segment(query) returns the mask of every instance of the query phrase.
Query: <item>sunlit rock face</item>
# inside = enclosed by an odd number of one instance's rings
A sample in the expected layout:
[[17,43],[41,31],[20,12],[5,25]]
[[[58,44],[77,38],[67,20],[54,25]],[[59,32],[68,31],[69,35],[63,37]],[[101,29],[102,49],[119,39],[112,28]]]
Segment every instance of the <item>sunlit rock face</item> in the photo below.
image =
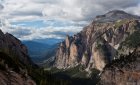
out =
[[[67,36],[65,41],[62,42],[59,47],[57,51],[55,61],[54,66],[60,69],[65,68],[74,67],[78,65],[83,65],[88,72],[91,69],[95,68],[101,71],[102,71],[106,64],[113,62],[111,61],[119,58],[118,55],[123,54],[128,54],[129,52],[133,52],[134,49],[132,47],[123,45],[127,38],[133,34],[135,32],[140,30],[140,28],[139,17],[137,16],[131,15],[122,11],[115,10],[115,11],[108,12],[108,13],[101,17],[102,16],[97,16],[93,21],[92,23],[87,26],[80,32],[79,33],[72,36]],[[109,21],[108,19],[109,17]]]

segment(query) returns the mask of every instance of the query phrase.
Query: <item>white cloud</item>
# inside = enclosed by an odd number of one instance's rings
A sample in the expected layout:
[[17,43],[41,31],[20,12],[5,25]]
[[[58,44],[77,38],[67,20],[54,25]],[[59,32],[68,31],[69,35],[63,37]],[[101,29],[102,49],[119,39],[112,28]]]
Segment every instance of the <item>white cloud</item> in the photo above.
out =
[[60,27],[53,28],[49,27],[39,29],[31,28],[18,28],[18,27],[12,31],[10,31],[10,32],[20,39],[22,40],[26,40],[41,39],[52,38],[61,39],[65,39],[63,38],[67,35],[65,34],[76,33],[80,31],[81,31],[82,28],[80,27],[75,27],[71,26],[66,28]]
[[13,22],[28,21],[29,21],[41,19],[41,17],[37,16],[33,15],[35,16],[31,15],[27,15],[29,16],[10,16],[8,17],[8,21]]
[[127,12],[132,13],[136,15],[140,16],[140,4],[137,5],[133,7],[129,7],[125,9]]

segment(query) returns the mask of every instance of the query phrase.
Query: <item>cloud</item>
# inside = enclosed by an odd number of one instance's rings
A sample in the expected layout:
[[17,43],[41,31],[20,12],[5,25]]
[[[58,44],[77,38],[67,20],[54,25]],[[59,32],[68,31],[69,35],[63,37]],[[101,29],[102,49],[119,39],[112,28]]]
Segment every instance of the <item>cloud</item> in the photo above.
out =
[[20,39],[23,40],[29,40],[40,39],[53,38],[60,39],[64,39],[67,34],[69,34],[73,35],[73,34],[78,32],[82,30],[82,28],[81,27],[77,27],[77,28],[72,26],[71,27],[63,28],[64,27],[49,28],[50,27],[38,29],[32,28],[28,29],[30,28],[25,28],[22,30],[15,29],[15,31],[11,32]]
[[[34,17],[35,20],[37,16],[38,17],[41,17],[42,15],[42,11],[45,4],[43,3],[34,2],[37,0],[33,1],[35,0],[21,0],[23,1],[19,0],[6,0],[3,2],[4,8],[0,15],[1,16],[7,19],[14,20],[12,21],[20,19],[19,20],[23,19],[21,18],[23,17],[27,18],[25,19],[29,18],[31,21],[30,17]],[[22,17],[20,18],[18,17]],[[24,19],[23,20],[24,22]]]
[[0,5],[0,9],[1,11],[4,7],[1,3]]
[[59,3],[55,3],[56,0],[52,0],[54,1],[54,3],[49,3],[46,5],[43,11],[43,15],[47,17],[48,18],[52,18],[50,19],[55,18],[60,19],[77,20],[87,20],[92,19],[97,15],[102,14],[110,10],[117,9],[125,9],[129,7],[132,7],[138,4],[139,0],[101,0],[103,1],[97,0],[59,0]]
[[132,14],[139,15],[140,17],[140,4],[137,5],[133,7],[129,7],[124,10],[128,12],[130,13],[134,13]]
[[[31,20],[29,16],[35,17],[34,18],[35,20],[37,16],[41,18],[50,19],[73,20],[77,21],[78,20],[82,21],[86,20],[90,20],[97,15],[102,14],[110,10],[117,9],[124,9],[124,10],[130,7],[135,7],[139,2],[139,0],[101,0],[103,1],[99,0],[4,0],[3,3],[3,7],[1,4],[0,7],[4,8],[2,13],[0,15],[8,19],[13,20],[18,20],[17,16],[18,17],[25,17],[30,19]],[[21,20],[21,18],[18,19]],[[24,19],[23,20],[24,22]]]
[[140,4],[139,0],[2,0],[4,1],[0,1],[0,18],[2,22],[3,27],[0,28],[5,32],[8,32],[14,35],[20,39],[22,40],[26,40],[50,38],[64,38],[66,34],[70,34],[71,35],[80,31],[81,31],[84,26],[91,21],[92,21],[95,16],[103,14],[111,10],[115,9],[119,9],[124,10],[132,14],[140,15]]
[[[6,20],[3,20],[2,24],[1,22],[1,26],[0,30],[1,28],[3,32],[4,30],[4,33],[8,32],[12,34],[16,37],[22,40],[29,40],[40,39],[53,38],[60,39],[64,39],[67,34],[73,35],[74,34],[82,30],[82,26],[78,25],[74,25],[76,24],[73,22],[71,22],[71,25],[67,26],[65,25],[68,23],[64,24],[63,23],[59,26],[55,26],[57,27],[53,26],[56,25],[61,22],[58,22],[58,21],[54,23],[54,21],[49,21],[50,25],[49,26],[45,26],[40,28],[26,27],[25,27],[21,25],[22,26],[12,25]],[[80,22],[83,24],[86,22]],[[36,20],[35,22],[37,22]],[[20,22],[19,24],[21,24]]]

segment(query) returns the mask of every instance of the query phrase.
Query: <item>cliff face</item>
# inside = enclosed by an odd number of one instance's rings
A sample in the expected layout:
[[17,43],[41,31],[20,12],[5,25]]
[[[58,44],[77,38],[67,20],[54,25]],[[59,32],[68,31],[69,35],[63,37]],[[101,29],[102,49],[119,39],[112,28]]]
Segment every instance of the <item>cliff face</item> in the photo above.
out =
[[[84,66],[87,71],[93,68],[95,68],[101,71],[102,71],[106,64],[111,63],[111,61],[120,57],[116,57],[122,53],[127,54],[130,52],[133,52],[134,49],[129,46],[122,46],[126,40],[130,35],[134,34],[134,32],[139,31],[140,26],[139,17],[135,16],[125,13],[126,12],[111,11],[111,12],[108,13],[102,18],[98,16],[92,23],[86,27],[79,33],[71,37],[69,36],[66,37],[66,40],[61,43],[57,51],[56,55],[55,62],[54,66],[60,69],[75,67],[75,66],[80,65]],[[112,20],[113,21],[107,20],[107,17],[114,18],[116,18]],[[106,18],[104,21],[105,22],[99,22],[99,21],[103,19]],[[126,49],[129,49],[128,52],[125,52]],[[124,15],[127,15],[127,17],[124,17]],[[121,16],[122,18],[118,17]],[[117,16],[116,13],[116,12],[117,12]],[[97,20],[97,19],[98,17],[98,21]]]
[[125,56],[121,56],[121,58],[117,60],[114,61],[106,66],[100,78],[101,78],[100,83],[99,81],[98,85],[140,85],[140,53],[139,55],[140,51],[140,50],[136,50],[138,51],[128,54],[130,55]]

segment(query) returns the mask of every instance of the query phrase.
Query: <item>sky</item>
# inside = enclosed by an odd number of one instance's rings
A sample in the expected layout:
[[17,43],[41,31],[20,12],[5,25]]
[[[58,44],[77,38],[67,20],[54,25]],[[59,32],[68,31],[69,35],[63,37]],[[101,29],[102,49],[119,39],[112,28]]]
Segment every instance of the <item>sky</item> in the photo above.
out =
[[87,25],[93,20],[95,16],[104,14],[105,13],[112,10],[123,10],[129,13],[136,15],[140,15],[140,0],[0,0],[0,27],[4,32],[8,32],[12,34],[21,40],[25,40],[44,39],[49,38],[64,39],[67,34],[72,35],[76,33],[81,31],[83,27]]

